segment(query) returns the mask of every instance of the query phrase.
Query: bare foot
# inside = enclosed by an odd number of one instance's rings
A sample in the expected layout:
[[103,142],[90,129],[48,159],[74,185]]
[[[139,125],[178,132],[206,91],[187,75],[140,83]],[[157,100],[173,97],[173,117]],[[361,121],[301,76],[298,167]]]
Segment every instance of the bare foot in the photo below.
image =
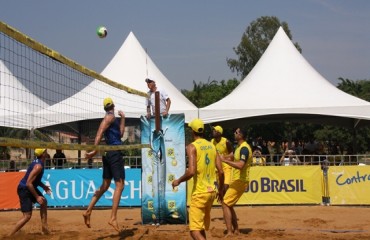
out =
[[90,218],[91,214],[85,214],[87,213],[83,214],[84,221],[85,225],[89,228],[91,228],[90,222]]
[[223,237],[225,238],[229,238],[233,237],[233,234],[232,233],[228,233]]
[[107,223],[112,226],[117,232],[120,232],[121,230],[119,226],[118,225],[117,221],[116,220],[112,220]]
[[51,233],[47,226],[43,226],[42,229],[42,234],[47,235],[49,235]]

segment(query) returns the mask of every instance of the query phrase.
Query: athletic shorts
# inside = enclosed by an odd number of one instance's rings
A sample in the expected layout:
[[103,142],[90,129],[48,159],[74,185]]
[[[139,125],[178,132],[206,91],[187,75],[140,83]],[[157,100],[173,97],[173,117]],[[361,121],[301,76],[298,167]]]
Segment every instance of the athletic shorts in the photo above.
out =
[[248,182],[246,182],[239,180],[234,180],[229,186],[224,196],[223,201],[227,206],[231,207],[235,205],[245,191],[247,186],[248,186]]
[[232,176],[232,167],[228,165],[226,166],[223,165],[224,177],[224,184],[229,185],[230,185]]
[[114,179],[114,181],[119,181],[120,179],[124,180],[125,178],[125,173],[123,156],[121,152],[122,151],[107,151],[103,157],[102,159],[103,163],[103,179]]
[[[36,199],[32,194],[27,187],[18,186],[17,191],[19,197],[21,209],[22,212],[32,212],[33,207],[32,209],[34,203],[36,203]],[[35,189],[36,191],[39,196],[43,196],[41,192],[36,188]]]
[[189,210],[189,225],[190,231],[197,231],[208,230],[210,225],[210,215],[211,209],[216,195],[215,191],[211,193],[204,193],[200,194],[192,195]]

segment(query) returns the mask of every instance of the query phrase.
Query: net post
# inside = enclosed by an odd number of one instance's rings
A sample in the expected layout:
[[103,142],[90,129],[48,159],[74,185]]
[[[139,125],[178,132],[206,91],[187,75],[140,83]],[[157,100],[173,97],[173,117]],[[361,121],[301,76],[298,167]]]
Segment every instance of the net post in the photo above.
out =
[[155,130],[156,132],[160,131],[160,113],[161,115],[160,110],[160,93],[161,92],[157,91],[155,93]]

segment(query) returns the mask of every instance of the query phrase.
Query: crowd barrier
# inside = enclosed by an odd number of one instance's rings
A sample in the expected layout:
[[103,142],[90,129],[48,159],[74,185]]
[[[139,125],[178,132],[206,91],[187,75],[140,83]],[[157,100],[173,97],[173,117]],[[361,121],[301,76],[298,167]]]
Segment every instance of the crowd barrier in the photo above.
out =
[[[323,204],[323,199],[332,205],[370,205],[370,166],[331,166],[323,171],[320,166],[267,166],[265,167],[252,167],[249,190],[244,193],[238,204],[243,205],[268,205],[291,204]],[[49,207],[86,207],[95,191],[100,185],[102,181],[102,169],[64,169],[60,170],[45,170],[43,181],[51,186],[52,195],[45,195]],[[24,176],[25,172],[0,172],[0,210],[19,209],[19,202],[16,190],[20,179]],[[126,169],[125,188],[121,197],[120,206],[127,207],[141,206],[141,169]],[[114,182],[96,206],[110,206],[114,187]],[[187,198],[189,203],[192,186],[192,181],[188,181],[188,194]],[[327,175],[327,181],[324,180]]]
[[[329,161],[331,166],[337,166],[360,165],[370,165],[370,154],[346,155],[330,155],[324,154],[326,155],[293,155],[300,160],[299,165],[321,165],[325,161]],[[86,159],[71,158],[67,158],[67,162],[59,168],[75,169],[86,168],[100,168],[103,166],[101,157],[95,157],[91,162]],[[31,161],[32,160],[20,159],[12,159],[8,160],[0,160],[0,171],[11,171],[15,169],[19,171],[26,169]],[[132,168],[142,168],[142,156],[124,156],[125,166],[129,166]],[[281,166],[280,162],[281,154],[262,155],[266,160],[266,166]],[[54,164],[51,164],[50,168],[55,168]],[[11,166],[12,162],[14,166]]]

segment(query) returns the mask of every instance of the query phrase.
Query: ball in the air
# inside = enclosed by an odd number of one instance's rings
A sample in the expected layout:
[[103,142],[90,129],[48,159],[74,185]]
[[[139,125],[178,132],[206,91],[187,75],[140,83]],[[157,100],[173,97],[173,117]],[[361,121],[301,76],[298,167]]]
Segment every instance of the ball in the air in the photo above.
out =
[[98,37],[103,38],[105,38],[107,35],[107,31],[106,27],[102,26],[100,26],[98,27],[96,32],[97,32]]

